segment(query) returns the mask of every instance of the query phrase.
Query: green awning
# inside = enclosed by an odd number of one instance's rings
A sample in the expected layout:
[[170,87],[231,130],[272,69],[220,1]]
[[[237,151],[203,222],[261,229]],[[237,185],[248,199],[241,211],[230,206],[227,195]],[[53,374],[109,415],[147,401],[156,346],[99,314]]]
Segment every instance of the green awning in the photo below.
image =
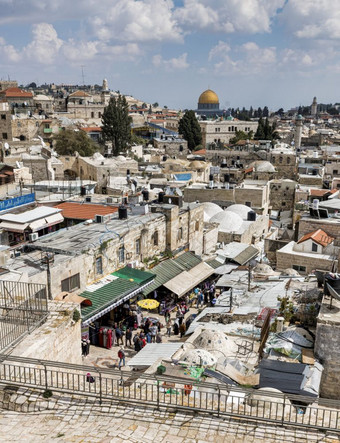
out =
[[123,268],[111,274],[122,279],[132,281],[139,284],[140,285],[142,285],[151,281],[155,278],[155,274],[148,272],[143,271],[126,266],[126,267]]
[[198,265],[202,260],[192,252],[186,252],[181,255],[175,259],[169,259],[152,268],[152,271],[156,276],[153,283],[144,290],[143,292],[144,296],[149,294],[175,277],[180,274],[184,271],[188,271]]

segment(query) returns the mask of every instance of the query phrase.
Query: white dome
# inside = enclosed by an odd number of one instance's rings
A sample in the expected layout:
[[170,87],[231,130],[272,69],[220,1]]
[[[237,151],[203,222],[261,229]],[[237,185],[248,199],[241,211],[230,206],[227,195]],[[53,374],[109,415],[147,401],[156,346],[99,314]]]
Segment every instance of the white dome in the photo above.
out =
[[118,155],[116,159],[120,161],[126,161],[126,157],[125,157],[122,155]]
[[204,222],[209,222],[210,219],[215,215],[220,212],[223,212],[223,209],[219,206],[216,204],[208,202],[207,202],[203,204],[204,208]]
[[229,340],[227,336],[223,332],[216,330],[208,329],[204,331],[194,340],[193,344],[198,347],[206,350],[211,352],[218,351],[226,356],[232,351],[237,352],[237,346],[233,341]]
[[249,165],[249,167],[253,167],[254,171],[257,172],[264,172],[271,173],[276,172],[275,167],[268,161],[255,161]]
[[269,275],[273,273],[274,272],[272,268],[268,265],[264,263],[258,263],[253,269],[253,273],[260,274],[267,274]]
[[240,216],[243,220],[247,220],[248,214],[250,212],[252,212],[252,209],[249,207],[245,205],[241,204],[234,204],[225,209],[226,212],[232,212]]
[[232,232],[236,231],[240,228],[243,223],[243,219],[238,215],[236,213],[229,211],[231,212],[222,211],[213,216],[210,220],[210,222],[219,224],[219,231],[228,232]]
[[281,273],[281,275],[288,276],[300,276],[299,272],[296,270],[292,268],[288,268],[284,270]]
[[217,363],[217,359],[209,352],[203,349],[192,349],[187,351],[180,357],[180,361],[183,361],[190,365],[205,366],[213,366]]

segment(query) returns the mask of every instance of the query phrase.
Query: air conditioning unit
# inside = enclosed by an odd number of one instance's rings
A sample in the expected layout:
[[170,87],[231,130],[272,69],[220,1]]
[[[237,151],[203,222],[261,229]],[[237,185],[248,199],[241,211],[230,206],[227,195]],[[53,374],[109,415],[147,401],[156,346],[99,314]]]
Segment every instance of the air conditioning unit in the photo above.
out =
[[91,202],[91,196],[86,196],[85,198],[85,202]]
[[38,233],[33,233],[29,234],[29,241],[33,242],[33,241],[37,240],[39,236]]
[[110,204],[114,203],[113,198],[111,197],[107,197],[106,199],[106,203]]

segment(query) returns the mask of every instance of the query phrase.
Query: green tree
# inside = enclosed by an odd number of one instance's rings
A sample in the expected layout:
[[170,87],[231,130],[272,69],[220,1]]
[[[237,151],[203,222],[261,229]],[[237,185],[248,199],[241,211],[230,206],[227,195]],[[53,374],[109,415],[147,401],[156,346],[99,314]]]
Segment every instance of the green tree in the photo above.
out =
[[93,155],[93,153],[99,150],[100,146],[91,139],[85,132],[81,130],[77,131],[68,129],[61,131],[53,137],[54,143],[54,148],[59,155],[74,155],[77,151],[80,156],[84,156],[84,157]]
[[190,110],[185,112],[184,116],[182,118],[179,122],[179,132],[188,143],[189,150],[194,150],[196,146],[202,144],[202,138],[201,129],[198,122],[194,111]]
[[253,135],[253,131],[251,131],[248,133],[247,133],[243,131],[238,131],[236,130],[235,136],[231,139],[230,140],[230,144],[236,144],[238,141],[243,140],[248,140],[252,139]]
[[119,155],[120,152],[125,152],[127,147],[130,143],[131,139],[131,127],[130,125],[132,120],[129,114],[129,108],[125,97],[119,94],[117,98],[112,96],[107,107],[105,107],[102,117],[102,135],[105,142],[112,142],[112,151],[114,155]]
[[256,132],[254,138],[258,140],[272,140],[272,141],[278,138],[279,138],[278,134],[276,131],[276,125],[275,121],[271,126],[267,117],[264,121],[261,117],[258,122],[258,127]]
[[152,104],[152,108],[153,107],[157,108],[159,106],[158,102],[156,102]]

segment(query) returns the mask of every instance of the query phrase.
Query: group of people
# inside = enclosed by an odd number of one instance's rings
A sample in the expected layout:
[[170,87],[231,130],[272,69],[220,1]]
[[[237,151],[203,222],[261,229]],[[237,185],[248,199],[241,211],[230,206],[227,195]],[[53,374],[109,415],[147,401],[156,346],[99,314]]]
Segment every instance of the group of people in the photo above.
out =
[[196,300],[196,305],[197,309],[205,304],[209,304],[209,302],[212,307],[216,304],[216,290],[215,283],[213,282],[205,282],[203,288],[195,287],[194,292]]

